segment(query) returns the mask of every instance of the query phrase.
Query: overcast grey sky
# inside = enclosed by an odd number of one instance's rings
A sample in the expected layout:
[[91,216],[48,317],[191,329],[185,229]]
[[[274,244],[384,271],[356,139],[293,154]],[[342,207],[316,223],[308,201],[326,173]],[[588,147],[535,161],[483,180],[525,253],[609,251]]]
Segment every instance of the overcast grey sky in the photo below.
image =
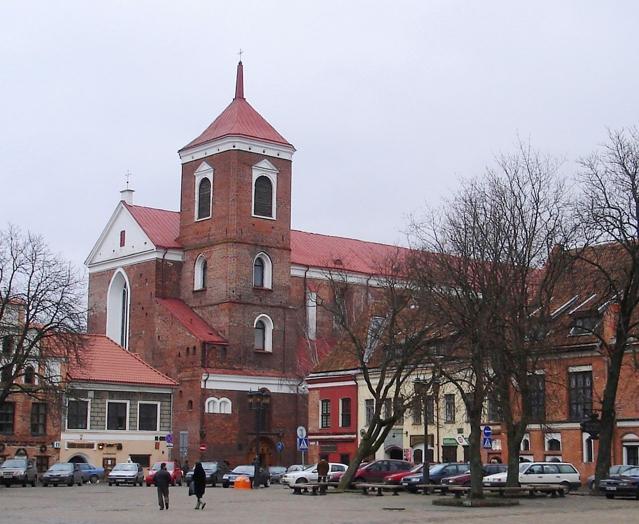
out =
[[317,1],[55,1],[1,0],[0,5],[0,228],[11,222],[44,235],[51,246],[76,263],[83,262],[116,205],[126,170],[131,170],[136,204],[178,210],[180,165],[177,150],[199,134],[232,99],[238,48],[243,48],[246,99],[297,148],[293,166],[293,228],[391,243],[402,242],[408,214],[436,204],[457,185],[460,178],[479,174],[495,155],[512,150],[519,135],[543,151],[565,158],[568,172],[575,169],[573,161],[606,140],[606,129],[635,125],[638,120],[639,71],[637,67],[639,2],[633,1]]

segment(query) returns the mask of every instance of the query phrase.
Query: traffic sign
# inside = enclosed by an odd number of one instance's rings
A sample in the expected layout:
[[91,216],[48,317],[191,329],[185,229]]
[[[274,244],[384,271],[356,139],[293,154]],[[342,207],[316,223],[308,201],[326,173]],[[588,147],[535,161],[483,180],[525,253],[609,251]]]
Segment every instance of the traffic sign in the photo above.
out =
[[167,445],[172,445],[173,443],[173,437],[172,433],[170,433],[165,436],[165,441]]
[[206,443],[201,443],[199,447],[199,451],[204,452],[207,450],[207,446]]
[[278,453],[281,453],[284,449],[284,443],[280,441],[278,441],[275,446]]
[[483,439],[483,443],[482,445],[484,449],[492,449],[492,439],[489,437],[484,437]]
[[297,450],[300,451],[308,451],[309,447],[309,442],[308,438],[304,437],[302,438],[298,438],[297,441]]
[[485,426],[483,429],[483,436],[486,438],[490,438],[492,435],[492,430],[490,426]]
[[307,434],[306,429],[304,426],[299,426],[296,431],[297,435],[298,439],[305,438]]
[[455,438],[459,446],[460,445],[465,446],[467,443],[466,438],[462,435],[457,435]]

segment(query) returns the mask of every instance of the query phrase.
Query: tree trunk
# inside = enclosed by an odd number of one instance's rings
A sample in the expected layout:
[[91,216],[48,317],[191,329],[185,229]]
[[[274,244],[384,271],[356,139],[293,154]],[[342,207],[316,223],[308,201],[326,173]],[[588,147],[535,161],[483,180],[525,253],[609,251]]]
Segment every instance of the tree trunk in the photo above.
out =
[[469,438],[470,469],[471,477],[471,485],[470,498],[483,498],[483,476],[481,454],[481,432],[480,417],[472,416],[471,427]]
[[338,489],[343,490],[348,488],[352,481],[353,477],[360,465],[363,459],[369,455],[373,451],[372,448],[371,441],[365,436],[362,440],[358,448],[356,455],[350,463],[346,471],[340,480]]
[[607,372],[606,385],[604,391],[601,409],[601,430],[599,436],[599,443],[595,473],[594,491],[598,492],[599,481],[607,477],[611,464],[611,458],[612,444],[616,417],[615,408],[618,385],[624,355],[625,341],[617,338]]
[[507,445],[508,451],[508,461],[507,486],[519,486],[519,455],[521,446],[521,442],[525,431],[526,424],[521,422],[513,424],[511,428],[507,428],[507,433],[508,441]]

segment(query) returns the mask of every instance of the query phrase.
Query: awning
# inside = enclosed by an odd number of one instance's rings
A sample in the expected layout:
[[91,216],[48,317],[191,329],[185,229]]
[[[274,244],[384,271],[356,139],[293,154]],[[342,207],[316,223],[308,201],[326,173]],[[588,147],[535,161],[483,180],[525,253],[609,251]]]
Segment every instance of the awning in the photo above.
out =
[[455,448],[458,444],[458,443],[455,438],[451,438],[445,437],[443,440],[442,445],[445,446],[455,446]]

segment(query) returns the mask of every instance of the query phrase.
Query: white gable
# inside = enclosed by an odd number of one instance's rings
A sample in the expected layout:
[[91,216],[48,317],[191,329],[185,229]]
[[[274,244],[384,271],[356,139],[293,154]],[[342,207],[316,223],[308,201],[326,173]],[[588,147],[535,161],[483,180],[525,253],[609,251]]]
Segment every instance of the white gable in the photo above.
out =
[[[122,202],[120,202],[85,262],[89,269],[96,265],[114,261],[120,261],[122,265],[126,265],[128,259],[140,254],[154,252],[156,248],[143,230]],[[124,245],[120,247],[121,231],[125,232]]]

